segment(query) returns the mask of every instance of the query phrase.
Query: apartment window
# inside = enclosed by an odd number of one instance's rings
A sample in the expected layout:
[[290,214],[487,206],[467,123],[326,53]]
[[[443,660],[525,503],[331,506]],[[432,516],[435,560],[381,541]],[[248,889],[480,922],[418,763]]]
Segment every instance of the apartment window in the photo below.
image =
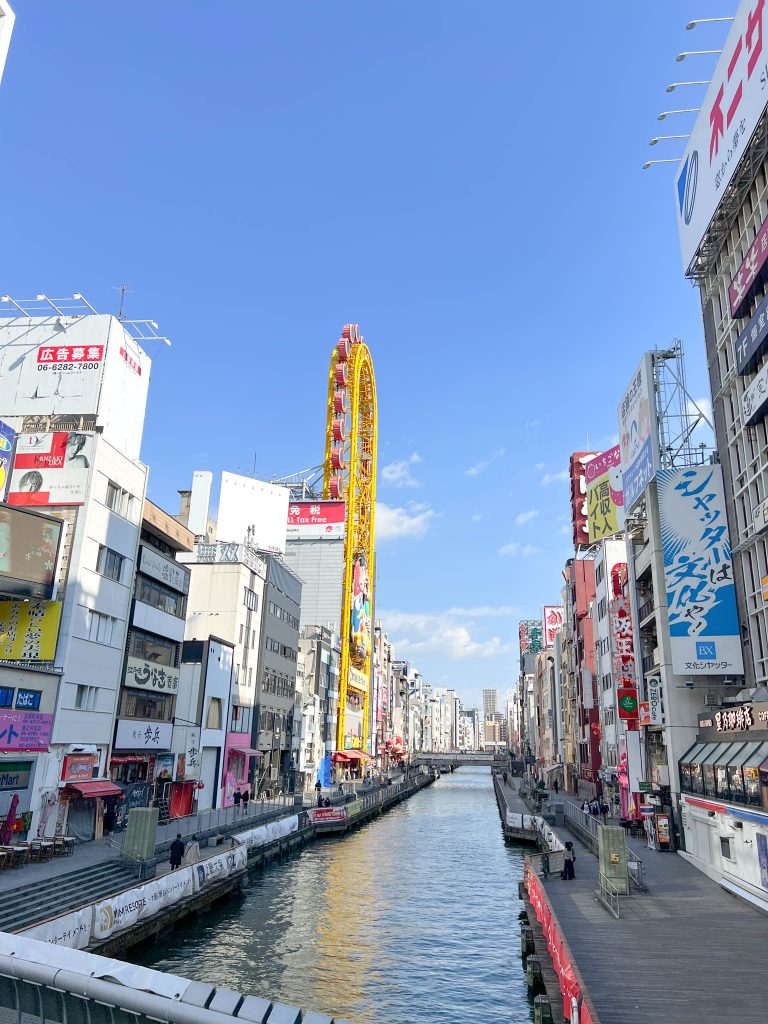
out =
[[725,858],[730,860],[733,859],[731,849],[731,838],[721,836],[720,841],[721,855]]
[[97,687],[77,683],[74,704],[75,709],[82,710],[92,710],[95,708],[97,695]]
[[239,684],[240,668],[240,663],[236,664],[234,680],[235,684]]
[[123,697],[121,715],[130,718],[136,718],[157,721],[169,721],[173,718],[174,697],[164,694],[141,691],[124,690]]
[[250,733],[251,715],[251,708],[237,705],[233,705],[232,709],[230,731],[243,734]]
[[112,643],[114,628],[117,621],[114,617],[89,609],[87,626],[88,632],[88,639],[94,642],[109,645]]
[[247,608],[252,611],[258,611],[258,595],[254,591],[247,587],[244,587],[244,603]]
[[252,678],[253,674],[253,670],[251,666],[248,670],[248,687],[252,686],[253,679]]
[[206,728],[213,730],[220,730],[222,727],[222,701],[220,698],[212,697],[209,700],[206,718]]
[[130,629],[127,655],[165,666],[176,666],[177,662],[178,644],[173,641],[136,629]]
[[107,488],[106,504],[108,508],[123,517],[128,518],[131,509],[132,497],[128,491],[120,487],[112,481],[108,481]]
[[137,599],[143,603],[178,618],[184,618],[186,607],[186,597],[161,583],[139,575],[137,579]]
[[107,578],[119,582],[122,574],[123,564],[125,560],[123,556],[111,549],[101,544],[98,551],[97,566],[97,572]]

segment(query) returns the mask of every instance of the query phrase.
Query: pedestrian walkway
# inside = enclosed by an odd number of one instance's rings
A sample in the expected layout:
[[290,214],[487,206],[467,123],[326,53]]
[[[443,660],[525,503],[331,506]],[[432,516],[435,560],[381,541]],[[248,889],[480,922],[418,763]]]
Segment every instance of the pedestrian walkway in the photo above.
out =
[[597,857],[566,829],[558,828],[559,837],[573,840],[576,851],[575,880],[564,881],[555,873],[543,885],[602,1024],[645,1024],[668,1021],[677,1024],[720,1024],[731,1019],[747,1024],[764,1024],[768,1002],[768,973],[765,969],[765,939],[768,932],[768,919],[765,914],[733,896],[676,854],[636,848],[643,858],[648,892],[621,899],[621,918],[615,919],[595,897],[599,874]]

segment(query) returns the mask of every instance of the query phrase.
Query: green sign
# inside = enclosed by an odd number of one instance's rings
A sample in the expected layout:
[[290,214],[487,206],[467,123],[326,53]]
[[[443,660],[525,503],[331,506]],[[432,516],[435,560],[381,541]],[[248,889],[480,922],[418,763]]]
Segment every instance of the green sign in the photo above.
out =
[[638,781],[639,792],[643,793],[647,793],[652,792],[652,783],[645,781]]
[[619,706],[629,715],[633,715],[637,711],[638,703],[636,696],[630,693],[625,693],[618,701]]
[[17,790],[22,790],[28,788],[32,765],[32,761],[0,761],[0,791]]

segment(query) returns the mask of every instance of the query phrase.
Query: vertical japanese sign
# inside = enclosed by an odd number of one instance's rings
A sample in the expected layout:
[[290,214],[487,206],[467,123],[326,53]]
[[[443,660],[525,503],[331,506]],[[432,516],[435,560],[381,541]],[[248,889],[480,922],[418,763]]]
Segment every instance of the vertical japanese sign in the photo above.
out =
[[616,446],[588,462],[585,467],[588,521],[588,535],[590,544],[612,536],[624,530],[624,501],[622,483],[620,446]]
[[564,610],[562,606],[544,606],[543,612],[544,648],[548,649],[553,647],[556,635],[563,626]]
[[659,470],[658,490],[673,668],[675,674],[698,675],[727,675],[744,673],[732,566],[730,537],[726,519],[722,472],[720,465]]
[[540,620],[522,620],[519,624],[519,634],[520,652],[521,658],[525,655],[531,653],[536,653],[542,650],[542,642],[543,638],[542,623]]
[[609,606],[610,638],[611,648],[613,683],[618,688],[637,688],[637,678],[630,602],[627,597],[620,596],[611,600]]
[[682,159],[675,181],[675,201],[684,272],[688,271],[696,251],[753,135],[766,104],[766,57],[764,45],[765,0],[742,0],[734,18]]
[[659,452],[653,369],[653,353],[646,353],[632,378],[618,408],[618,424],[620,443],[623,495],[625,513],[630,512],[640,499],[659,468]]
[[15,441],[15,433],[13,429],[5,423],[0,420],[0,501],[5,501],[11,474],[12,459]]

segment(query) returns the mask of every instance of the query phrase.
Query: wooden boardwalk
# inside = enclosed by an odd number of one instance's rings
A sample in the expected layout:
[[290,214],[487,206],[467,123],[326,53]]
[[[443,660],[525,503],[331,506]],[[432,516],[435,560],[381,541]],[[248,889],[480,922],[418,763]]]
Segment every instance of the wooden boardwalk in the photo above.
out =
[[598,875],[597,858],[577,842],[576,879],[568,882],[554,875],[544,885],[602,1024],[721,1024],[737,1020],[742,1024],[764,1024],[768,1017],[768,971],[766,964],[768,916],[733,896],[674,853],[657,852],[635,847],[643,860],[649,892],[621,899],[621,918],[617,920],[594,898]]

